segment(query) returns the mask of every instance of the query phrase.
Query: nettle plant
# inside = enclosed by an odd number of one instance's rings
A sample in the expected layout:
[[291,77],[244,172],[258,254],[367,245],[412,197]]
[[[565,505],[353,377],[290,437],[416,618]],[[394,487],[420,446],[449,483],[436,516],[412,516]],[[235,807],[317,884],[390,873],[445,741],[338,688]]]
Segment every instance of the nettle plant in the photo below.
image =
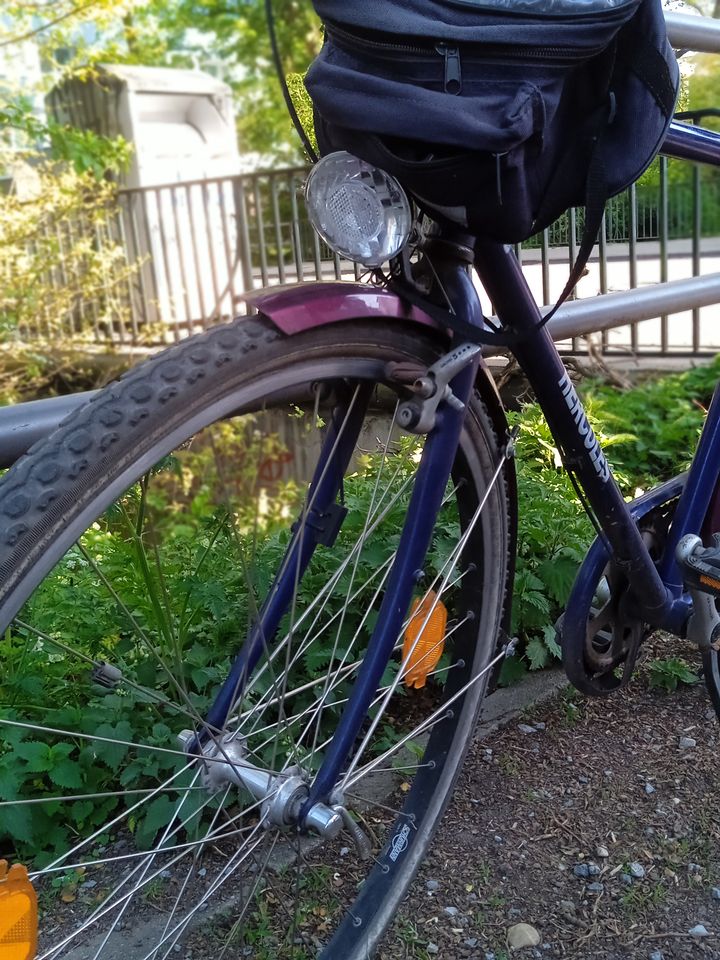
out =
[[[528,404],[510,418],[521,425],[517,457],[520,524],[515,591],[512,614],[512,631],[522,640],[524,656],[505,661],[500,682],[510,683],[529,669],[541,669],[560,655],[554,626],[563,609],[576,574],[594,533],[565,471],[546,422],[536,404]],[[620,390],[590,379],[580,386],[588,416],[613,468],[616,479],[628,500],[687,468],[698,439],[707,406],[720,373],[720,357],[709,364],[683,373],[647,380],[628,390]]]
[[[260,498],[254,484],[259,472],[269,477],[288,452],[275,434],[247,416],[239,424],[229,420],[165,459],[125,494],[60,562],[0,645],[0,709],[2,717],[107,738],[103,740],[55,737],[24,727],[6,727],[0,755],[0,845],[3,852],[46,860],[133,805],[138,797],[174,775],[172,789],[189,785],[182,754],[172,752],[178,732],[189,724],[186,707],[203,717],[281,561],[289,541],[288,517],[297,516],[304,495],[300,484],[291,480],[273,481]],[[297,608],[305,608],[341,573],[325,607],[332,629],[320,630],[291,665],[290,688],[300,691],[294,703],[299,717],[316,695],[311,688],[349,653],[358,659],[378,618],[378,598],[342,607],[353,581],[372,584],[398,545],[407,506],[404,484],[417,465],[416,437],[400,437],[382,467],[378,454],[360,453],[342,491],[349,512],[334,547],[318,549],[301,585]],[[504,683],[526,668],[538,669],[559,655],[554,626],[593,532],[575,496],[540,411],[532,404],[515,417],[522,427],[517,447],[521,521],[511,630],[523,640],[523,655],[506,661]],[[649,450],[667,476],[686,460],[703,419],[702,402],[716,372],[709,369],[621,394],[593,387],[589,405],[596,429],[628,496],[636,493]],[[145,848],[177,814],[170,789],[145,802],[123,824]],[[429,583],[441,568],[458,540],[458,518],[449,504],[441,513],[425,571]],[[381,536],[371,538],[353,565],[340,562],[360,539],[380,469],[388,492]],[[620,432],[622,407],[643,409],[647,389],[675,398],[661,419],[633,423],[633,433]],[[201,789],[190,791],[179,815],[184,832],[192,833],[215,808]],[[108,661],[133,682],[107,690],[91,680],[91,662]],[[279,720],[269,712],[248,744],[262,763],[271,766],[276,745],[265,742],[261,731]],[[342,676],[329,693],[324,728],[332,731],[348,691]],[[252,712],[277,682],[270,671],[258,677],[241,709]],[[14,800],[39,794],[52,798],[65,794],[109,794],[95,799],[13,805]],[[386,719],[374,748],[383,750],[398,734]],[[319,752],[296,758],[310,768],[318,767]],[[399,667],[397,659],[389,665],[383,683],[388,684]],[[683,428],[672,415],[681,403]],[[296,730],[288,729],[288,742],[297,742]]]

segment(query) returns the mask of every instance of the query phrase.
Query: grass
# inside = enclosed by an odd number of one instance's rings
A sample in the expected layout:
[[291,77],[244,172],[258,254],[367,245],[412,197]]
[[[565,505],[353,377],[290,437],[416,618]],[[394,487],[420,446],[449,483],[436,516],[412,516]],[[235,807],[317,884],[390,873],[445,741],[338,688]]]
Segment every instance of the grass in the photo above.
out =
[[566,726],[573,727],[581,720],[584,715],[583,703],[577,690],[572,687],[567,687],[561,694],[560,702],[563,712],[563,719]]
[[668,894],[667,888],[663,881],[659,880],[654,882],[634,881],[632,886],[620,896],[619,902],[625,912],[633,918],[640,917],[662,905],[666,901]]
[[395,930],[398,939],[402,943],[404,951],[402,955],[402,960],[429,960],[430,956],[426,948],[428,940],[422,937],[419,932],[415,923],[409,919],[405,918],[396,925]]
[[166,888],[166,881],[161,877],[159,876],[146,883],[143,889],[143,894],[146,901],[152,902],[161,898]]
[[515,777],[520,773],[521,767],[520,761],[514,756],[503,755],[498,758],[498,765],[505,775],[509,777]]

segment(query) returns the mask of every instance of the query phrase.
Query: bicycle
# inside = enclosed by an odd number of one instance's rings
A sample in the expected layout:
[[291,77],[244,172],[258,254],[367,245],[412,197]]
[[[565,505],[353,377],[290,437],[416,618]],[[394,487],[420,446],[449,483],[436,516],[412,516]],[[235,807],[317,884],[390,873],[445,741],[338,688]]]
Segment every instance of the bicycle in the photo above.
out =
[[[222,927],[219,957],[243,947],[253,956],[370,957],[405,895],[449,798],[487,689],[513,646],[507,631],[517,519],[512,434],[478,347],[452,341],[422,297],[410,304],[391,286],[328,283],[251,294],[256,313],[173,346],[100,392],[18,459],[0,484],[0,612],[8,654],[3,711],[4,758],[16,764],[16,783],[0,777],[2,834],[19,849],[40,848],[37,883],[64,877],[84,904],[80,920],[48,932],[40,957],[167,957]],[[570,680],[587,693],[605,696],[628,679],[648,630],[661,628],[699,643],[713,704],[720,711],[718,546],[702,547],[718,525],[720,399],[717,390],[689,473],[625,504],[511,249],[440,227],[425,236],[423,252],[437,285],[458,319],[477,328],[485,322],[467,268],[473,264],[514,342],[513,351],[598,524],[598,537],[582,565],[563,620],[563,658]],[[667,155],[720,163],[720,135],[675,123],[664,146]],[[221,893],[230,917],[206,912],[212,896]],[[161,902],[162,921],[147,917],[147,900]],[[294,476],[281,472],[300,454]]]

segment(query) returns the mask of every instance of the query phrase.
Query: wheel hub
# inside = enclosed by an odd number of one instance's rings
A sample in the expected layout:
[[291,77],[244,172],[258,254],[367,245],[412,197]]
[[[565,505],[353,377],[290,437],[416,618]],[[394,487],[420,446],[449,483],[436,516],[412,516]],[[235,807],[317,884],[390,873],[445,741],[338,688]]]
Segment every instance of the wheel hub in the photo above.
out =
[[[325,803],[314,803],[300,822],[300,814],[309,796],[309,787],[299,767],[295,766],[278,773],[266,770],[248,761],[243,739],[229,734],[206,743],[200,748],[205,759],[203,781],[207,789],[213,793],[229,783],[242,787],[261,803],[261,815],[266,826],[286,830],[297,827],[303,830],[311,830],[325,839],[334,839],[343,828],[343,818],[337,810]],[[197,745],[196,733],[190,730],[183,730],[178,738],[186,752]]]

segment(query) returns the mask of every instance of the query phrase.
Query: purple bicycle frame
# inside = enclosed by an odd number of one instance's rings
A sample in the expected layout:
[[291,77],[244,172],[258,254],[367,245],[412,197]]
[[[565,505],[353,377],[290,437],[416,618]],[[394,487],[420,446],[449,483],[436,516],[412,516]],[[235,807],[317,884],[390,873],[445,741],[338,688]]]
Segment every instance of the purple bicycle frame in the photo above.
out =
[[[720,446],[720,387],[715,390],[698,446],[675,511],[673,523],[657,566],[641,537],[630,508],[623,499],[546,327],[539,326],[542,316],[530,292],[518,262],[510,248],[482,241],[476,244],[476,268],[503,325],[521,336],[513,352],[532,387],[566,463],[573,469],[596,516],[616,564],[623,570],[632,591],[637,616],[651,624],[681,635],[690,612],[688,598],[683,596],[681,576],[675,561],[675,548],[683,534],[702,532],[706,517],[718,514]],[[662,150],[666,156],[720,166],[720,134],[673,121]]]
[[[486,241],[475,242],[475,266],[504,327],[520,336],[513,352],[533,388],[555,439],[578,479],[597,518],[613,559],[626,575],[635,603],[635,614],[644,621],[681,635],[691,610],[674,559],[674,547],[683,533],[700,531],[715,496],[720,455],[720,396],[716,390],[693,464],[684,485],[665,552],[658,566],[649,554],[630,506],[624,501],[556,349],[511,248]],[[428,316],[416,308],[404,305],[394,294],[352,284],[316,284],[275,292],[262,292],[251,300],[287,334],[364,315],[402,316],[422,324],[433,324]],[[315,802],[326,801],[339,776],[386,663],[398,625],[394,620],[371,639],[361,670],[362,680],[356,684],[316,777],[303,813]],[[673,123],[663,151],[672,156],[720,165],[720,135]],[[447,436],[431,436],[420,474],[416,500],[426,503],[432,484],[442,487],[448,473],[440,465],[452,462],[458,427],[455,423]],[[414,501],[409,507],[404,536],[403,567],[412,570],[433,525],[435,506],[418,511]],[[447,274],[455,312],[479,323],[477,297],[459,264]],[[442,419],[452,421],[447,409]],[[397,592],[397,583],[387,593]],[[459,393],[468,389],[465,382]]]

